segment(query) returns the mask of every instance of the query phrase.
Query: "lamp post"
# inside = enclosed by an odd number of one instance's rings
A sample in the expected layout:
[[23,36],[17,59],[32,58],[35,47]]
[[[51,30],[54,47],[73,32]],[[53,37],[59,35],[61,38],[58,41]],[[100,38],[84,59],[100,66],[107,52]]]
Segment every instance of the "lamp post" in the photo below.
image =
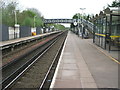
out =
[[17,19],[16,10],[14,11],[15,17],[15,24],[17,24]]
[[81,12],[82,10],[82,16],[84,14],[83,11],[87,8],[80,8]]
[[79,26],[80,23],[80,19],[79,21],[80,17],[80,15],[81,14],[77,13],[78,19],[77,24],[78,22],[78,38],[80,35],[80,24]]
[[14,31],[14,40],[16,38],[16,34],[15,30],[16,32],[17,22],[17,18],[16,11],[15,9],[14,14],[15,18],[14,16],[15,20]]
[[[82,19],[81,17],[81,21],[82,31],[81,29],[82,33],[82,40],[83,38],[83,28]],[[82,17],[83,15],[83,11],[87,8],[80,8],[80,9],[82,12]]]

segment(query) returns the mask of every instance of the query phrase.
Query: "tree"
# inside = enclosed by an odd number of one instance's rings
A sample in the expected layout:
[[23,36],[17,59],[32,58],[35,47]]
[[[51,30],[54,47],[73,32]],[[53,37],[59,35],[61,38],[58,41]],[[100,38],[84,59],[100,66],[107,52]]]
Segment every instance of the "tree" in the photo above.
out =
[[41,14],[42,13],[37,10],[38,9],[32,8],[28,8],[28,10],[36,14],[35,17],[36,15],[35,21],[35,25],[38,26],[43,26],[43,19],[44,19]]
[[83,16],[79,13],[76,14],[71,18],[76,19],[81,18]]
[[31,18],[30,17],[26,17],[21,25],[26,26],[33,26],[33,22]]
[[54,27],[59,30],[65,30],[65,26],[60,24],[55,24]]
[[28,8],[27,10],[34,12],[37,16],[42,17],[41,12],[34,8]]
[[2,23],[7,25],[10,26],[14,26],[15,22],[15,21],[14,18],[15,20],[14,16],[15,18],[14,14],[15,16],[14,12],[16,8],[17,4],[16,2],[12,2],[10,3],[6,6],[2,8]]
[[[80,13],[76,14],[71,18],[73,19],[77,19],[83,17],[79,14]],[[75,26],[72,22],[70,26],[72,28],[73,28],[77,26],[78,25]]]
[[43,27],[43,21],[41,17],[36,17],[35,21],[36,25],[36,26],[40,26]]
[[110,6],[108,3],[108,7],[120,7],[120,2],[116,0],[115,1],[114,0]]
[[[30,20],[31,18],[30,22],[31,20],[33,24],[31,24],[28,26],[34,27],[34,22],[35,24],[35,26],[41,26],[42,28],[43,24],[43,16],[42,18],[39,14],[32,10],[28,9],[29,10],[23,10],[25,11],[21,12],[21,15],[20,13],[18,20],[19,18],[19,24],[24,25],[26,25],[25,22],[26,22],[26,18],[29,17]],[[35,10],[37,11],[36,8]],[[34,20],[35,18],[35,22]],[[25,20],[25,21],[24,22],[24,20]],[[22,23],[23,22],[25,23]]]
[[[0,3],[1,8],[0,9],[1,11],[0,12],[2,12],[2,14],[0,14],[0,17],[3,17],[1,18],[0,19],[1,23],[1,24],[5,24],[9,26],[14,26],[15,24],[15,11],[16,11],[17,19],[17,24],[22,25],[24,25],[25,27],[25,25],[33,27],[34,25],[34,21],[35,23],[35,25],[38,26],[43,26],[43,20],[42,22],[43,18],[44,17],[42,17],[40,12],[36,9],[32,8],[32,9],[23,10],[21,13],[19,10],[16,10],[17,7],[18,3],[14,1],[13,3],[13,1],[11,2],[8,0],[4,0],[6,1],[2,2],[2,6]],[[1,4],[1,0],[0,2]],[[35,18],[35,22],[34,20]]]

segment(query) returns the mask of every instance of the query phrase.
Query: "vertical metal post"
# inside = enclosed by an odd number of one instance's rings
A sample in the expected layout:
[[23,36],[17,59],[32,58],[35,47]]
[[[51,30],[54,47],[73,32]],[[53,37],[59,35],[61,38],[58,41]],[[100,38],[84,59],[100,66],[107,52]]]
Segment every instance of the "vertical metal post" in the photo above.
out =
[[82,22],[81,26],[82,24],[82,39],[84,38],[83,34],[84,36],[83,31],[83,26],[84,28],[83,24]]
[[93,43],[95,43],[95,39],[94,36],[95,38],[94,34],[95,36],[94,28],[94,24],[93,26]]
[[83,10],[87,9],[85,8],[80,8],[81,11],[82,9],[82,16],[81,20],[82,24],[81,22],[82,30],[82,40],[84,38],[83,35],[83,24],[82,26],[83,22],[82,20],[83,16],[83,13],[84,15]]
[[15,24],[17,24],[17,21],[16,10],[14,11],[15,15]]
[[107,40],[107,29],[108,31],[107,27],[108,23],[107,25],[107,16],[104,18],[106,19],[105,24],[105,47],[104,47],[106,50],[106,46],[107,42],[106,44]]
[[77,14],[78,18],[77,22],[78,24],[78,38],[80,34],[80,32],[79,28],[80,30],[79,25],[79,14]]
[[111,35],[112,23],[112,14],[110,14],[110,18],[109,31],[109,53],[111,50]]
[[94,20],[93,29],[93,43],[95,43],[95,22]]
[[34,16],[34,29],[35,27],[35,20],[36,16]]
[[14,12],[15,16],[15,20],[14,31],[14,40],[16,37],[15,33],[16,35],[15,31],[16,27],[15,25],[17,24],[17,21],[16,10]]
[[[102,27],[102,35],[103,33],[103,17],[101,17],[101,21]],[[103,45],[103,41],[104,37],[102,37],[101,40],[101,44],[102,48],[104,48]]]
[[[99,31],[98,32],[100,35],[100,29],[101,31],[100,26],[101,22],[101,18],[98,18],[98,26],[97,26]],[[99,45],[101,48],[100,42],[100,38],[102,37],[98,36],[99,38]]]

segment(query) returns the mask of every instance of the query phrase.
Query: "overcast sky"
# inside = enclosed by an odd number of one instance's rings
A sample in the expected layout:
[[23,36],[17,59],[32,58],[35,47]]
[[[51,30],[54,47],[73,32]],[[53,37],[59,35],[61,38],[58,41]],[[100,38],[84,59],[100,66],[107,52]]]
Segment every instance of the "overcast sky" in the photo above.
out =
[[45,18],[72,18],[72,16],[76,13],[81,13],[83,12],[79,9],[82,8],[87,8],[84,11],[84,13],[95,14],[99,14],[100,10],[103,10],[104,5],[106,8],[107,4],[111,4],[113,0],[18,0],[22,8],[24,7],[25,8],[35,8],[39,10]]
[[[22,9],[29,8],[35,8],[37,9],[41,12],[44,17],[44,18],[48,19],[67,18],[69,19],[72,18],[75,13],[81,13],[83,12],[79,9],[82,8],[86,8],[83,13],[90,14],[99,14],[99,12],[103,10],[103,7],[107,7],[107,5],[112,3],[115,0],[17,0],[20,4],[20,8],[24,8]],[[64,24],[65,26],[69,26],[69,24]]]

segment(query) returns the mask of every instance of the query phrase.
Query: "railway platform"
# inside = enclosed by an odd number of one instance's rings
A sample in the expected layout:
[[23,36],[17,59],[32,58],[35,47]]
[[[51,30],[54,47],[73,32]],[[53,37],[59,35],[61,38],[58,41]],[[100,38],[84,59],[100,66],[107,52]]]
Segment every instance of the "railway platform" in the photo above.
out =
[[92,44],[89,43],[93,43],[89,41],[91,40],[83,39],[82,39],[73,33],[71,32],[69,32],[63,48],[58,64],[58,65],[55,72],[50,88],[87,88],[118,88],[118,67],[119,63],[114,60],[111,59],[113,59],[110,55],[103,51],[103,52],[98,48]]
[[30,42],[34,40],[36,40],[43,37],[48,36],[48,35],[60,32],[61,31],[53,31],[55,32],[44,33],[39,35],[31,36],[20,38],[15,39],[6,41],[1,41],[0,44],[0,48],[5,49],[3,48],[8,48],[12,46],[18,45],[24,43]]

